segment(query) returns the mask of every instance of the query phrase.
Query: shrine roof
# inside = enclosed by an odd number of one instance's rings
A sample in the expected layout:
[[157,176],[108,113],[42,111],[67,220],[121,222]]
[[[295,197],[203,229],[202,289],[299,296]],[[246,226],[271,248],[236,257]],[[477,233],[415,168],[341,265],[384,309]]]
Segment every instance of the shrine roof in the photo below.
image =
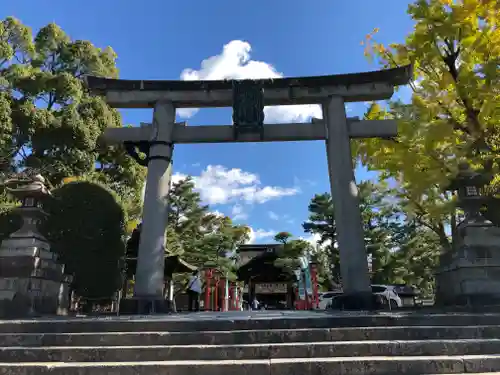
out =
[[[407,84],[410,80],[412,76],[412,66],[408,65],[403,67],[367,72],[319,76],[291,77],[272,79],[260,79],[252,80],[256,84],[265,89],[282,89],[294,87],[314,88],[318,88],[330,86],[346,86],[375,83],[385,83],[397,86]],[[204,80],[192,81],[170,80],[138,80],[116,79],[105,78],[93,76],[86,76],[84,79],[88,88],[95,93],[100,94],[104,94],[109,91],[200,91],[223,90],[232,90],[234,80]]]
[[293,276],[287,273],[281,268],[275,265],[274,263],[279,257],[275,252],[271,253],[264,252],[238,268],[237,272],[238,279],[244,281],[250,278],[253,280],[262,280],[260,279],[279,281],[293,279]]

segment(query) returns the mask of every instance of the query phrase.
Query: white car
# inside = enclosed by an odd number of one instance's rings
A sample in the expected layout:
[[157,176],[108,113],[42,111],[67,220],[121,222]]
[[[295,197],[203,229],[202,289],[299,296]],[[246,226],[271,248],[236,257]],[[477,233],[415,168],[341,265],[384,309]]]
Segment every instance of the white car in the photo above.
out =
[[391,311],[393,309],[399,308],[403,306],[402,300],[401,299],[395,290],[395,286],[389,285],[373,285],[371,287],[372,289],[372,293],[376,295],[381,295],[385,297],[389,302],[390,307]]
[[[397,287],[390,285],[371,285],[372,293],[375,295],[380,295],[384,297],[389,303],[390,310],[399,308],[403,306],[403,302],[397,293],[395,289]],[[320,310],[322,305],[322,300],[326,300],[323,297],[324,295],[329,294],[329,297],[324,304],[326,310],[332,308],[333,297],[334,298],[337,296],[343,294],[340,292],[328,292],[323,294],[320,298]]]
[[318,309],[321,310],[326,310],[328,306],[331,302],[333,298],[337,296],[342,294],[342,292],[336,291],[331,291],[327,292],[323,292],[319,294],[319,304]]

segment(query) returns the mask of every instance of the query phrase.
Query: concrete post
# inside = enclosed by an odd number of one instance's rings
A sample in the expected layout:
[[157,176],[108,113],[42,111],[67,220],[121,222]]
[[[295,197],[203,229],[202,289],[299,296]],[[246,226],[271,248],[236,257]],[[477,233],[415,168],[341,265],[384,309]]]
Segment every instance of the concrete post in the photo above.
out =
[[171,159],[173,150],[172,136],[175,120],[175,108],[171,102],[157,102],[154,110],[147,176],[144,200],[142,227],[138,255],[134,293],[134,297],[152,304],[149,309],[154,311],[155,301],[163,300],[165,233],[167,223],[167,196],[169,191],[172,165]]
[[326,146],[332,198],[334,203],[334,210],[336,221],[338,243],[340,254],[340,268],[344,293],[351,297],[348,304],[355,308],[365,308],[371,305],[371,289],[361,216],[359,205],[358,189],[356,185],[353,167],[348,126],[343,97],[329,97],[323,108],[326,130]]

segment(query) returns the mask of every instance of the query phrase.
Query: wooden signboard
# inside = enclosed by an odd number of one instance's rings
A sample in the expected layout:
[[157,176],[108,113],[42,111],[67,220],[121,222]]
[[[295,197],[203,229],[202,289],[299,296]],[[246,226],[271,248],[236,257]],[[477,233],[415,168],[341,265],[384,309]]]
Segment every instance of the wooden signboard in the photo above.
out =
[[286,294],[288,289],[286,283],[256,283],[255,286],[255,293],[258,294]]

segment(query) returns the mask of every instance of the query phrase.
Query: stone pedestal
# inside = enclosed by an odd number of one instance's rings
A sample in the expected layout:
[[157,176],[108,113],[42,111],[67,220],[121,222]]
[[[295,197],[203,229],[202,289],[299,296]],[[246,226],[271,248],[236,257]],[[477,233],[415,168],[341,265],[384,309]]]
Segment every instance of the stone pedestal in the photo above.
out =
[[72,277],[64,274],[64,266],[58,263],[56,254],[51,251],[49,243],[37,228],[40,218],[45,215],[40,202],[41,198],[49,194],[44,185],[44,180],[40,175],[33,178],[26,178],[14,179],[6,181],[7,191],[22,201],[22,206],[15,209],[15,213],[19,215],[23,220],[21,228],[12,234],[0,244],[0,317],[17,317],[53,314],[66,314],[70,305],[69,286]]
[[500,228],[485,222],[483,223],[468,223],[458,228],[461,234],[461,238],[453,250],[442,255],[440,259],[440,266],[436,273],[436,303],[442,305],[483,305],[500,304]]

